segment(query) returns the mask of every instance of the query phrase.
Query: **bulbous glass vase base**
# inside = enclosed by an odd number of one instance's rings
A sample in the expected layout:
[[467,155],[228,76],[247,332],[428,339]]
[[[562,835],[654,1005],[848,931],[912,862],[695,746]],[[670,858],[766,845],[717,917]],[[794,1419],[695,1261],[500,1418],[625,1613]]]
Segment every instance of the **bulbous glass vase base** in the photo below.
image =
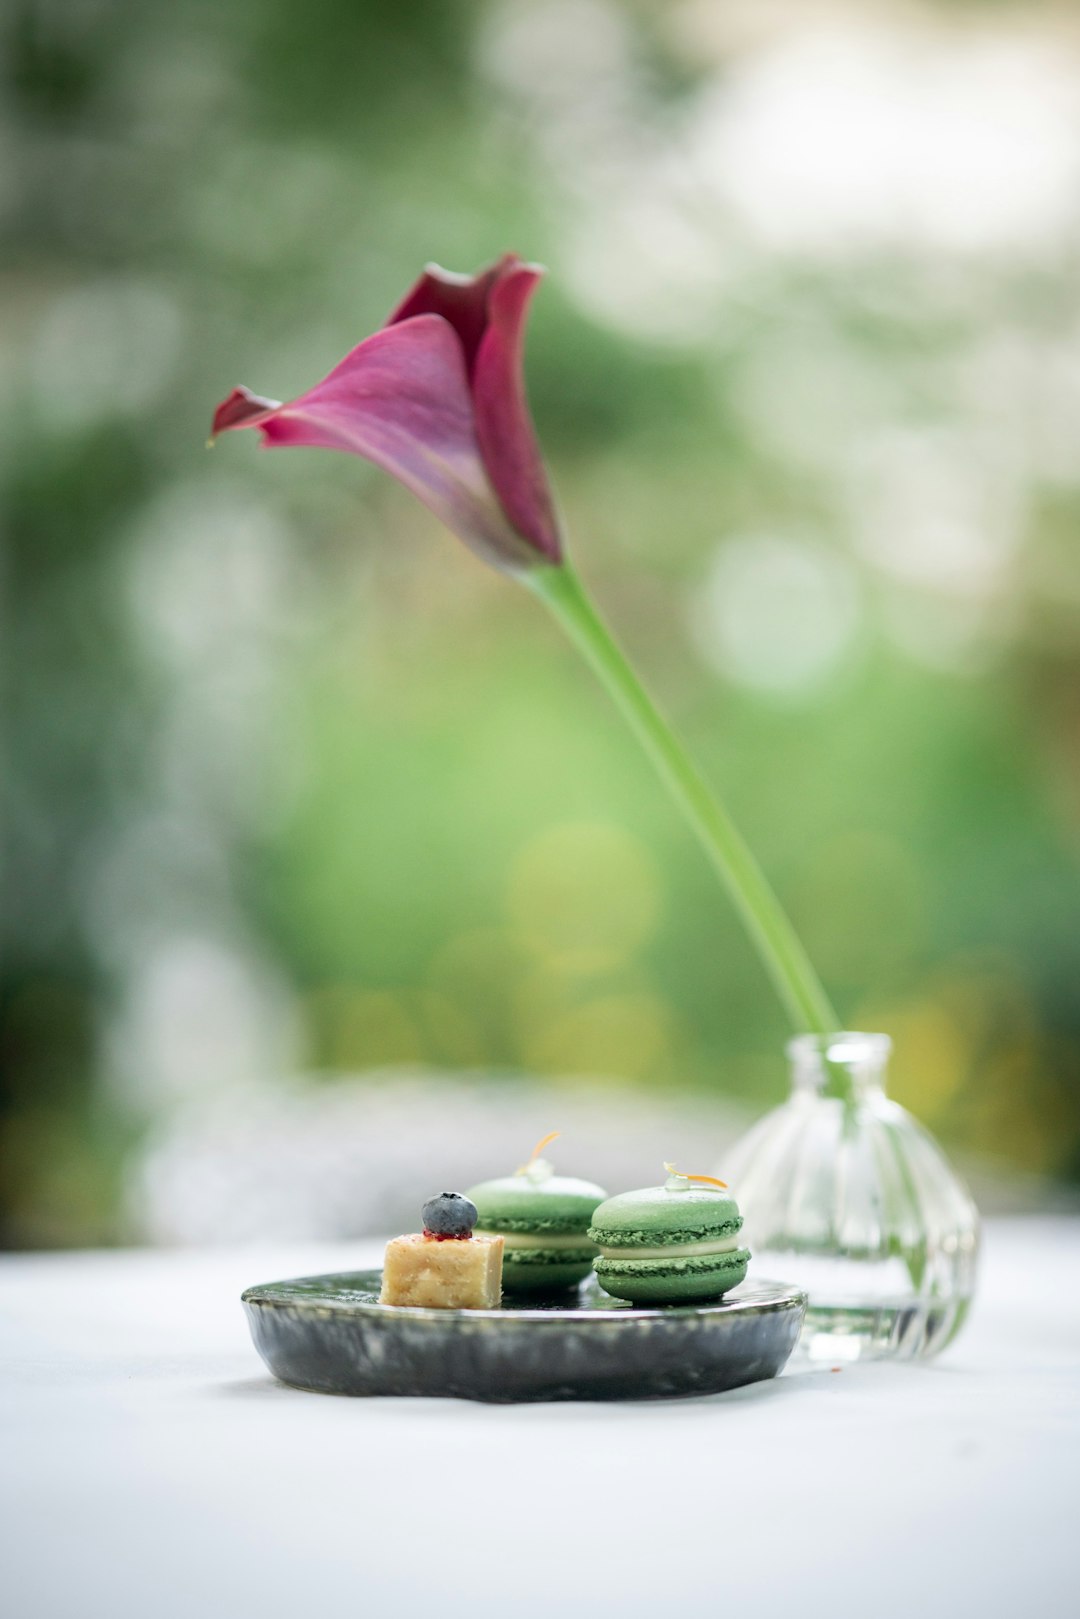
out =
[[755,1274],[797,1284],[810,1300],[794,1364],[841,1365],[864,1359],[916,1359],[935,1355],[951,1341],[966,1320],[974,1292],[979,1241],[979,1219],[970,1195],[933,1138],[902,1108],[887,1099],[882,1085],[889,1043],[885,1036],[851,1034],[802,1038],[792,1043],[794,1089],[788,1102],[763,1118],[731,1149],[718,1173],[732,1185],[740,1204]]
[[799,1361],[816,1365],[847,1364],[863,1359],[890,1359],[910,1360],[937,1355],[962,1327],[970,1305],[969,1299],[940,1302],[911,1301],[907,1303],[870,1307],[818,1306],[808,1309],[797,1350]]
[[[770,1249],[754,1256],[756,1274],[797,1279],[811,1299],[791,1365],[807,1367],[846,1365],[869,1359],[913,1360],[938,1354],[953,1338],[964,1324],[971,1302],[970,1297],[922,1298],[913,1295],[876,1298],[869,1278],[862,1299],[833,1298],[829,1274],[832,1267],[828,1260],[808,1261],[806,1256]],[[842,1295],[852,1291],[851,1261],[840,1261],[844,1271]]]

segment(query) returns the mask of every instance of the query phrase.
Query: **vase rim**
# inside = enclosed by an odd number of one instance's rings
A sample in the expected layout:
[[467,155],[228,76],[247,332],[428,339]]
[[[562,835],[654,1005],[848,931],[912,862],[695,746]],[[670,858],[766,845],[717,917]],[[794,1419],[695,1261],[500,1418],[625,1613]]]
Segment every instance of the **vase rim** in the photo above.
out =
[[885,1061],[892,1049],[892,1040],[888,1034],[850,1030],[840,1030],[828,1034],[804,1033],[793,1038],[787,1043],[786,1052],[790,1058],[826,1057],[837,1063],[864,1062],[868,1060]]

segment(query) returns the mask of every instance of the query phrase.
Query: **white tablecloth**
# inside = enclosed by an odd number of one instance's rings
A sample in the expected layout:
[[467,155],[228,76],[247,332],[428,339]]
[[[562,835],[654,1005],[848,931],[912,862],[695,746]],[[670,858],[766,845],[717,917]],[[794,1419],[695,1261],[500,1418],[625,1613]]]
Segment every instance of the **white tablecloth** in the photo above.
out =
[[353,1400],[294,1392],[271,1381],[251,1347],[237,1295],[249,1283],[367,1263],[374,1248],[12,1256],[0,1260],[0,1611],[9,1619],[262,1619],[349,1616],[663,1616],[684,1610],[767,1619],[839,1615],[1043,1618],[1080,1614],[1080,1221],[1030,1219],[989,1225],[981,1297],[964,1335],[934,1364],[876,1364],[794,1375],[711,1398],[658,1404],[487,1406],[449,1401]]

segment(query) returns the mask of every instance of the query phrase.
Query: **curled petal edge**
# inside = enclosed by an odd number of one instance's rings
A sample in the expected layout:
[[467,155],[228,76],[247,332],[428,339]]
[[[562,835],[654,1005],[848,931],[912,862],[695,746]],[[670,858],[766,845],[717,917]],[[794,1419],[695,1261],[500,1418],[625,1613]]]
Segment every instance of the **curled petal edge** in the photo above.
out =
[[490,293],[487,328],[478,349],[472,385],[477,437],[487,473],[509,521],[553,564],[562,562],[563,550],[560,526],[526,395],[524,376],[524,347],[525,327],[532,296],[544,272],[539,265],[517,263],[502,274]]
[[381,329],[352,350],[321,382],[293,401],[281,405],[243,388],[234,389],[214,413],[214,432],[256,426],[266,446],[330,448],[358,454],[392,475],[424,503],[473,550],[500,569],[517,573],[549,560],[509,518],[485,469],[477,434],[461,342],[445,318],[429,312]]

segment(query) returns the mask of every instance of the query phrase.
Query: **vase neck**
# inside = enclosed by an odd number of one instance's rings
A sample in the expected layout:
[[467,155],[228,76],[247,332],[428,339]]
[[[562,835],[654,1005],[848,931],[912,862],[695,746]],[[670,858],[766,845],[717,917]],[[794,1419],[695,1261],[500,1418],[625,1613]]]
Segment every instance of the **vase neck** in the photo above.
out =
[[791,1041],[787,1047],[792,1069],[792,1085],[795,1093],[812,1093],[849,1100],[883,1094],[887,1064],[892,1044],[888,1035],[846,1031],[828,1035],[805,1034]]

